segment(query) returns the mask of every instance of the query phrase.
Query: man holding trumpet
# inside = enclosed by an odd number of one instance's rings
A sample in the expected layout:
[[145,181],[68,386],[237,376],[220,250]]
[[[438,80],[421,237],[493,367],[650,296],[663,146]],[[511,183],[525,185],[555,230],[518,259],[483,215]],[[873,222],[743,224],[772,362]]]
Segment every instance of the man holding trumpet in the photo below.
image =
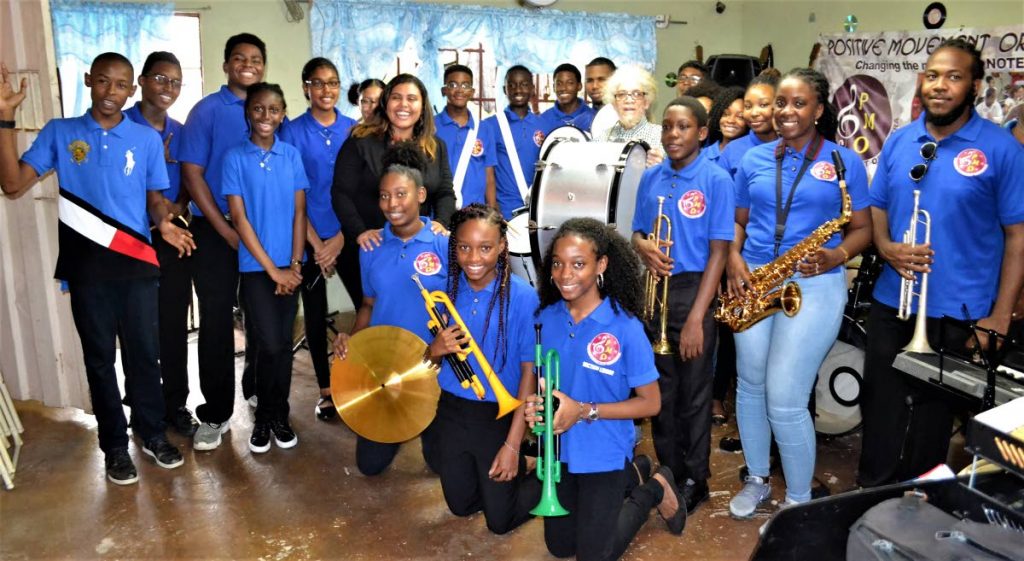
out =
[[[952,411],[947,403],[914,395],[901,374],[891,366],[896,356],[912,337],[918,312],[926,314],[926,335],[936,349],[940,317],[977,320],[978,327],[1007,333],[1014,303],[1024,283],[1024,153],[1011,136],[979,117],[972,108],[984,76],[981,55],[971,44],[957,39],[943,42],[928,59],[918,95],[925,112],[921,118],[894,132],[884,145],[870,191],[875,245],[887,263],[876,285],[867,328],[868,335],[861,403],[865,429],[857,482],[863,486],[884,485],[918,476],[945,460],[952,426]],[[914,282],[913,291],[919,292],[924,274],[929,276],[927,293],[913,301],[908,297],[898,311],[902,283]],[[900,241],[921,210],[930,216],[929,227],[918,222],[915,239]],[[980,345],[987,345],[987,334],[978,332]],[[965,340],[944,342],[961,347]],[[925,243],[925,230],[930,230],[930,243]]]

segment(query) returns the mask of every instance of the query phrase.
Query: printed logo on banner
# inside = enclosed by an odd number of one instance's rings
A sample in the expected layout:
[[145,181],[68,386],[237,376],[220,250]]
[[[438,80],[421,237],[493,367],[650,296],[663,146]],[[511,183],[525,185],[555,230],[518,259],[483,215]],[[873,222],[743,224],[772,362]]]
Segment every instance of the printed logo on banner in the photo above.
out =
[[422,252],[414,259],[414,268],[419,274],[426,275],[436,275],[441,269],[441,262],[439,256],[432,252]]
[[704,193],[698,190],[690,190],[683,194],[678,203],[678,210],[685,218],[695,219],[703,216],[706,210],[706,201]]
[[832,102],[838,109],[838,121],[837,144],[850,148],[864,160],[877,164],[877,157],[893,126],[893,118],[889,95],[884,85],[877,79],[868,75],[858,74],[848,78],[833,94]]
[[593,362],[602,366],[607,366],[615,363],[621,355],[621,345],[617,338],[611,333],[604,332],[595,336],[589,343],[587,347],[588,355]]
[[964,176],[971,177],[979,175],[986,171],[988,167],[987,158],[984,152],[978,149],[973,148],[969,148],[960,152],[954,159],[954,166],[959,173]]
[[819,161],[811,168],[810,172],[812,176],[819,180],[826,181],[832,181],[836,179],[837,174],[834,165],[831,163],[823,161]]
[[475,157],[478,157],[482,155],[484,151],[484,147],[482,142],[479,138],[475,140],[471,155]]

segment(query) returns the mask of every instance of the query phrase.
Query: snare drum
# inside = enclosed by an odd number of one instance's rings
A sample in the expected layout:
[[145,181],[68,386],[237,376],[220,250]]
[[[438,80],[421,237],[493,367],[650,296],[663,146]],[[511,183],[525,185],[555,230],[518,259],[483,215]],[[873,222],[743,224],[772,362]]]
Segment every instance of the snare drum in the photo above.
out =
[[510,267],[512,272],[528,281],[533,286],[537,286],[537,271],[531,251],[529,227],[529,212],[527,207],[521,207],[513,212],[513,216],[508,223],[507,237]]
[[861,425],[862,419],[859,401],[863,375],[866,333],[862,324],[847,315],[844,316],[839,335],[819,369],[815,392],[815,432],[828,436],[842,436],[856,431]]
[[545,138],[541,146],[539,157],[541,159],[545,158],[548,150],[556,140],[568,140],[574,142],[589,142],[591,138],[591,134],[571,125],[563,125],[552,130]]
[[537,163],[537,172],[531,192],[530,221],[535,227],[530,230],[530,243],[536,268],[541,271],[541,262],[558,227],[569,218],[590,217],[607,224],[614,224],[620,234],[629,239],[632,233],[632,223],[640,179],[646,168],[646,144],[639,142],[576,142],[556,139]]

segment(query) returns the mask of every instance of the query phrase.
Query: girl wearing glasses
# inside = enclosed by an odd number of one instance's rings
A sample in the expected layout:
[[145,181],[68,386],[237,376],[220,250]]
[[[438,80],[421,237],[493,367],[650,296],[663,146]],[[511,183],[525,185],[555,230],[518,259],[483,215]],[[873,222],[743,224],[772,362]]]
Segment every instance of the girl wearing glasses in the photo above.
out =
[[328,361],[326,279],[334,274],[337,258],[345,242],[340,224],[331,206],[331,186],[335,162],[339,151],[355,121],[344,115],[335,107],[340,93],[340,83],[336,66],[328,59],[317,57],[307,62],[301,73],[303,93],[311,106],[297,119],[282,124],[280,138],[298,148],[310,186],[307,197],[306,252],[310,258],[306,260],[301,272],[304,282],[299,286],[303,304],[306,339],[320,391],[315,413],[318,419],[326,421],[335,417],[336,411],[330,398],[330,371]]
[[360,116],[359,123],[364,123],[373,115],[379,103],[379,99],[386,85],[380,80],[375,78],[371,78],[358,82],[353,82],[348,90],[347,97],[350,104],[359,107],[360,111]]
[[631,65],[620,68],[606,81],[603,98],[611,101],[618,119],[604,134],[599,140],[618,142],[625,142],[637,140],[646,142],[649,147],[647,165],[652,167],[664,159],[664,153],[661,142],[661,126],[648,121],[648,111],[656,100],[656,84],[652,75],[640,67]]

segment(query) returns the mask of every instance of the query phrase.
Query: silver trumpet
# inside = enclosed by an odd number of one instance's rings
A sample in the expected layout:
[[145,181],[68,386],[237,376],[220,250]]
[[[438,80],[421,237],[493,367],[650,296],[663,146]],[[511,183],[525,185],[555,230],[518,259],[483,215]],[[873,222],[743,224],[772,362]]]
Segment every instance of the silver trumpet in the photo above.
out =
[[[914,287],[917,282],[916,278],[912,280],[903,278],[901,282],[900,299],[897,317],[905,321],[909,319],[911,315],[912,304],[914,297],[918,296],[918,306],[915,323],[915,329],[911,340],[902,350],[922,354],[935,354],[934,350],[929,345],[926,332],[928,279],[929,273],[920,273],[920,286],[919,291],[915,292]],[[917,243],[917,229],[920,224],[924,229],[924,238],[923,243],[928,244],[930,240],[931,220],[929,212],[920,208],[920,190],[913,190],[914,205],[910,220],[909,227],[905,232],[903,238],[903,243],[915,247]]]

